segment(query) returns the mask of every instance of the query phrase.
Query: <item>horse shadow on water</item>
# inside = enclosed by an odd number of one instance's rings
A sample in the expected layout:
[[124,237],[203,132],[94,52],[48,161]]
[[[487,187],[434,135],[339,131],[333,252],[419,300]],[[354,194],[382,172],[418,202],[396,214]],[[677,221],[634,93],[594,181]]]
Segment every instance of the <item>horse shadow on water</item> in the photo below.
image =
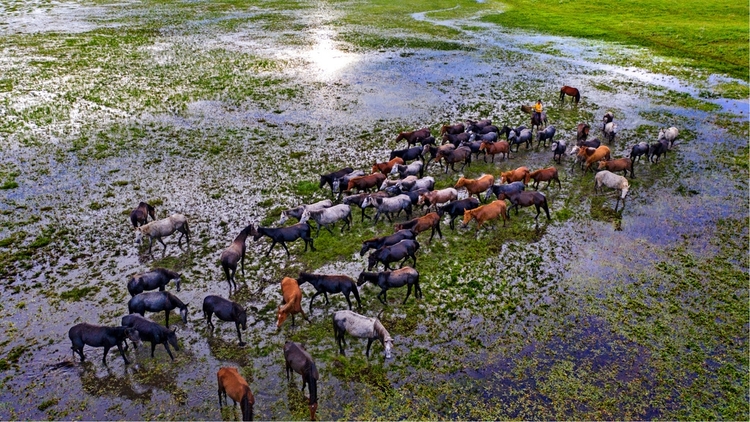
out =
[[[122,374],[108,367],[103,368],[94,361],[88,361],[78,364],[78,374],[81,380],[81,386],[85,392],[95,397],[114,397],[134,401],[147,403],[151,401],[155,392],[160,390],[175,396],[180,401],[181,390],[178,385],[177,376],[179,371],[172,367],[149,362],[149,359],[142,359],[143,367],[136,365],[125,368]],[[103,369],[106,373],[101,375]]]

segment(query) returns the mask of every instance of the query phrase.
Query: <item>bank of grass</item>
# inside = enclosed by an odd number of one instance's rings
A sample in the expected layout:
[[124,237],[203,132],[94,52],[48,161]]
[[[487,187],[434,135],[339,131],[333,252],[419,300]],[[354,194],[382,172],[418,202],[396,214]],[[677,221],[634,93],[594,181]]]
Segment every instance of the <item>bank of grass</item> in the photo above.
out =
[[748,19],[750,8],[747,2],[737,2],[726,0],[685,0],[678,5],[656,0],[625,0],[615,4],[575,0],[557,2],[530,0],[503,0],[508,7],[503,13],[483,16],[483,20],[505,26],[583,38],[597,39],[646,47],[656,54],[688,60],[685,65],[727,74],[746,82],[750,80],[748,67],[750,46]]

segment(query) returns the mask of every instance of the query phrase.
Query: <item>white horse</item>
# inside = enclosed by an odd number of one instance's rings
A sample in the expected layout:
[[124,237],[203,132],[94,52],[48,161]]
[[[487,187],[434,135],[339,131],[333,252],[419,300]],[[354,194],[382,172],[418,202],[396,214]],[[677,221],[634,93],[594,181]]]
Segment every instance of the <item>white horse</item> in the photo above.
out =
[[348,310],[337,311],[333,315],[333,325],[335,337],[341,353],[344,356],[344,351],[343,347],[345,346],[344,334],[348,332],[352,336],[360,338],[367,338],[368,342],[366,352],[368,359],[371,345],[374,340],[380,340],[384,347],[385,351],[385,358],[390,360],[393,344],[393,340],[386,329],[378,319],[364,316]]
[[[347,204],[339,204],[329,208],[325,208],[317,210],[312,210],[308,208],[304,210],[300,219],[300,223],[303,223],[307,221],[311,218],[318,224],[317,237],[319,236],[321,226],[325,227],[331,234],[333,234],[328,226],[342,220],[345,222],[346,227],[350,228],[352,219],[351,214],[351,207]],[[342,224],[341,230],[342,234],[345,226]]]
[[679,130],[675,127],[671,127],[667,129],[660,129],[659,132],[658,140],[666,139],[669,142],[670,150],[675,140],[679,134]]
[[304,204],[291,209],[283,210],[280,217],[279,224],[283,224],[291,217],[299,220],[306,209],[313,211],[331,207],[333,203],[330,199],[326,199],[312,204]]
[[394,213],[398,215],[403,209],[406,213],[407,219],[411,219],[412,207],[411,198],[407,195],[401,194],[394,197],[390,197],[382,198],[378,197],[374,198],[371,196],[364,199],[362,207],[367,207],[370,203],[377,209],[377,211],[373,219],[375,225],[376,224],[381,214],[385,213],[389,220],[392,221],[390,215]]
[[398,164],[394,165],[390,173],[391,174],[399,174],[400,179],[403,179],[409,176],[414,175],[414,176],[418,175],[421,177],[422,174],[423,164],[421,161],[416,161],[408,165],[400,165]]
[[616,213],[621,198],[624,202],[629,189],[629,181],[624,177],[618,175],[606,170],[603,170],[595,174],[595,192],[598,192],[599,187],[604,185],[610,188],[616,189],[621,191],[621,195],[618,197],[615,209]]
[[178,230],[181,234],[178,240],[178,246],[181,246],[181,239],[185,235],[189,248],[190,232],[187,219],[183,214],[174,214],[172,216],[146,224],[136,228],[136,236],[135,240],[136,244],[140,244],[144,235],[149,237],[150,241],[149,248],[149,254],[151,254],[154,237],[164,246],[164,250],[166,250],[166,245],[161,238],[172,234]]
[[608,122],[605,126],[603,131],[606,139],[607,139],[610,144],[614,141],[618,126],[617,123],[612,122]]

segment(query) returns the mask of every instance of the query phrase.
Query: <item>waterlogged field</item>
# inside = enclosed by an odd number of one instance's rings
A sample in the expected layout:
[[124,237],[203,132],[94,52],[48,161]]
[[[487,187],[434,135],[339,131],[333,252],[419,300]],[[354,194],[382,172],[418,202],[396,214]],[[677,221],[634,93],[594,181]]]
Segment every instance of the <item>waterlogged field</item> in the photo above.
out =
[[[309,414],[299,378],[286,382],[282,350],[286,339],[303,343],[319,365],[319,419],[748,419],[748,104],[725,92],[728,86],[747,91],[747,81],[707,73],[638,48],[508,30],[481,17],[501,13],[505,6],[494,2],[431,2],[426,7],[332,2],[23,2],[0,0],[0,295],[0,419],[237,419],[238,409],[217,407],[215,374],[220,366],[238,366],[255,393],[257,419],[305,419]],[[311,253],[301,242],[290,245],[291,260],[278,245],[268,256],[269,240],[249,241],[245,272],[236,276],[242,288],[230,297],[248,309],[247,347],[238,347],[233,324],[218,321],[212,334],[200,311],[204,296],[229,292],[217,259],[247,223],[275,226],[283,209],[329,197],[318,185],[319,174],[347,166],[368,170],[375,161],[386,161],[398,132],[480,118],[514,126],[529,122],[518,106],[542,99],[559,138],[574,143],[577,122],[591,122],[593,135],[602,138],[601,117],[612,110],[620,129],[611,147],[614,156],[627,156],[634,143],[655,141],[659,127],[678,126],[681,136],[659,164],[637,163],[624,209],[614,213],[615,193],[593,194],[594,175],[572,168],[571,156],[558,165],[563,186],[543,190],[551,206],[551,221],[527,208],[512,214],[507,226],[450,230],[444,220],[442,240],[421,235],[417,266],[425,298],[404,300],[406,290],[390,290],[388,307],[377,301],[378,287],[362,286],[362,314],[379,317],[394,339],[394,359],[385,360],[377,342],[367,360],[364,340],[349,340],[346,357],[338,355],[329,315],[347,306],[344,297],[316,298],[309,323],[298,318],[276,331],[275,310],[281,300],[279,280],[305,271],[358,276],[367,263],[358,253],[362,240],[391,233],[392,223],[361,221],[356,209],[351,231],[321,232]],[[80,321],[118,326],[127,309],[129,276],[159,266],[183,273],[181,299],[189,305],[188,323],[174,322],[181,345],[173,363],[160,345],[152,359],[148,346],[129,351],[130,366],[112,351],[103,367],[101,349],[85,348],[85,364],[72,357],[67,330]],[[159,219],[178,212],[188,216],[193,237],[189,248],[178,249],[175,236],[164,239],[168,248],[136,246],[128,215],[140,200],[155,205]],[[524,166],[535,169],[554,165],[551,150],[535,146],[491,163],[476,158],[461,174],[470,178]],[[452,186],[460,175],[433,165],[427,171],[439,188]],[[580,105],[557,102],[560,85],[574,85],[584,93]],[[305,310],[314,289],[303,284]],[[146,314],[163,324],[164,314]]]

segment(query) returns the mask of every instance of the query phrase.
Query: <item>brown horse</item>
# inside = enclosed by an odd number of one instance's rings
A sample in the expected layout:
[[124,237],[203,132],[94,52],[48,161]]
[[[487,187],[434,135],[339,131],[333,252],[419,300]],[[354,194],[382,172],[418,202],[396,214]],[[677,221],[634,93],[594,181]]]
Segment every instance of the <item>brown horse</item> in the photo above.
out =
[[145,202],[140,202],[138,206],[130,213],[130,220],[134,227],[138,227],[140,225],[145,225],[148,221],[148,216],[151,216],[152,221],[156,221],[155,214],[155,208],[151,205]]
[[477,198],[481,200],[480,194],[486,191],[491,186],[494,184],[494,176],[487,174],[485,174],[477,179],[468,179],[461,176],[454,187],[456,189],[463,187],[466,189],[469,197],[476,194]]
[[580,143],[586,140],[589,134],[590,130],[590,126],[586,123],[579,123],[577,126],[577,143],[580,147]]
[[569,96],[574,97],[575,103],[578,104],[580,100],[580,93],[578,89],[573,87],[567,86],[563,86],[560,91],[560,98],[561,102],[565,102],[564,101],[565,94]]
[[485,151],[484,161],[486,162],[486,156],[491,154],[492,158],[492,162],[494,162],[494,158],[496,154],[501,154],[504,159],[509,159],[510,145],[507,141],[498,141],[493,143],[487,142],[482,142],[480,146],[480,151]]
[[391,160],[387,162],[375,163],[372,168],[372,173],[377,173],[379,172],[385,174],[389,174],[395,165],[401,165],[405,164],[403,159],[399,157],[396,157]]
[[464,215],[462,227],[465,228],[471,222],[472,218],[477,220],[477,224],[476,231],[481,227],[483,223],[489,220],[495,219],[501,216],[503,217],[503,226],[505,227],[507,219],[509,221],[509,215],[507,211],[507,203],[503,200],[496,200],[489,204],[472,209],[468,209],[464,211]]
[[233,399],[234,405],[239,401],[242,414],[242,421],[253,421],[253,408],[255,401],[254,397],[246,381],[238,372],[237,368],[231,367],[221,367],[217,373],[219,403],[221,408],[222,404],[222,394],[224,397],[224,402],[228,404],[227,399],[227,395]]
[[277,309],[277,329],[280,329],[281,326],[290,314],[292,317],[292,327],[295,323],[294,318],[295,314],[300,313],[305,320],[309,322],[309,320],[305,315],[301,306],[302,293],[299,287],[297,280],[289,277],[284,277],[281,282],[281,287],[283,299],[282,304]]
[[408,146],[414,145],[431,136],[430,128],[423,128],[410,132],[402,132],[397,136],[396,141],[397,142],[403,139],[407,140]]
[[465,128],[464,124],[460,123],[453,125],[442,125],[440,130],[440,134],[441,136],[447,133],[448,134],[453,135],[457,135],[465,132]]
[[358,191],[368,191],[372,188],[377,189],[383,182],[386,178],[386,175],[381,173],[373,173],[373,174],[357,177],[349,181],[347,188],[345,192],[347,194],[351,193],[352,189],[357,188]]
[[501,172],[501,176],[500,183],[511,183],[517,181],[525,181],[530,171],[527,167],[523,166],[513,170],[505,172]]
[[535,182],[534,189],[538,189],[539,183],[545,181],[549,182],[545,188],[548,188],[552,181],[558,181],[558,187],[561,187],[560,181],[558,177],[558,172],[557,168],[553,167],[548,167],[548,168],[537,170],[528,174],[523,183],[527,185],[532,178]]
[[623,171],[623,175],[626,177],[629,171],[631,178],[634,177],[633,170],[633,161],[629,158],[620,158],[618,159],[603,161],[599,161],[598,166],[598,170],[607,170],[614,173],[614,172]]
[[611,158],[610,149],[605,146],[599,146],[586,160],[585,167],[584,171],[588,171],[594,163],[597,163],[602,160],[610,160]]
[[441,239],[443,237],[440,228],[440,216],[434,211],[423,216],[394,226],[395,231],[397,232],[401,230],[409,229],[418,234],[431,228],[431,235],[429,240],[430,244],[436,230]]

